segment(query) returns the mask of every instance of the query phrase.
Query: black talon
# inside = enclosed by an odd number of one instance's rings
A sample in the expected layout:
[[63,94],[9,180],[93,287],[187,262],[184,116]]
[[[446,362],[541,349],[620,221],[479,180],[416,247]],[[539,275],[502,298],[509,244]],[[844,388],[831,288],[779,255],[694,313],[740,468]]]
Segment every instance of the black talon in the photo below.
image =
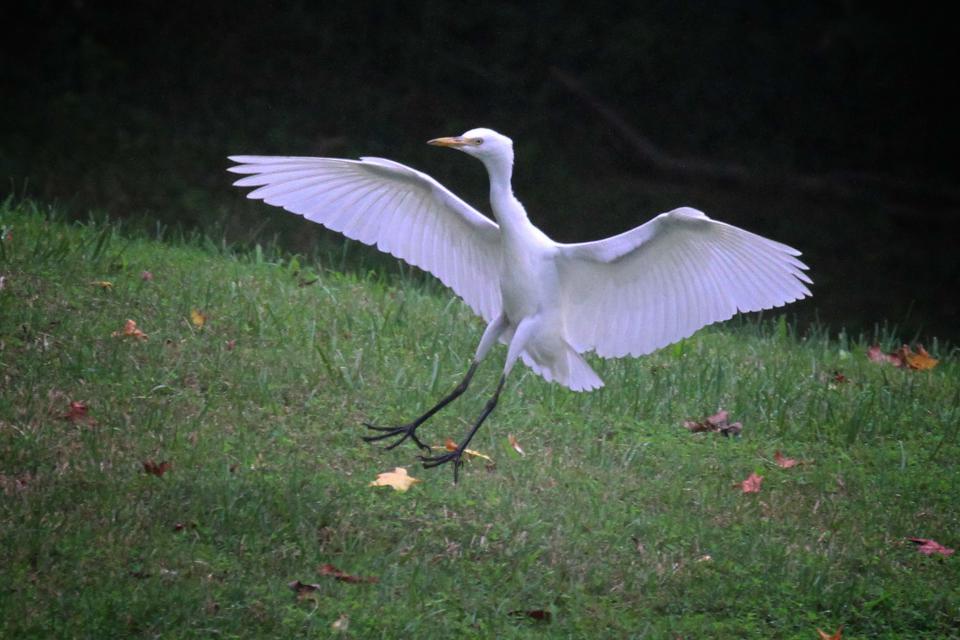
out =
[[397,440],[386,447],[386,450],[391,450],[409,438],[421,449],[431,452],[431,448],[419,440],[415,434],[416,429],[443,408],[466,391],[479,363],[475,360],[471,365],[462,381],[450,393],[424,414],[410,423],[397,427],[386,427],[376,426],[369,423],[363,423],[367,428],[384,433],[374,436],[361,436],[365,441],[371,443],[391,437],[400,436]]
[[455,451],[437,456],[418,456],[424,468],[433,468],[447,463],[452,461],[454,464],[454,483],[456,484],[458,481],[459,470],[464,464],[462,457],[463,451],[458,447]]
[[416,437],[415,432],[421,423],[414,422],[404,426],[396,427],[382,427],[373,425],[369,423],[363,423],[367,428],[384,433],[372,436],[362,436],[362,439],[370,443],[386,439],[391,437],[400,436],[396,441],[385,447],[386,450],[391,450],[396,447],[408,438],[412,439],[415,444],[420,448],[428,452],[432,451],[431,447],[425,444]]
[[460,443],[454,451],[436,456],[419,456],[424,468],[432,468],[454,461],[454,483],[457,484],[459,469],[463,464],[462,455],[471,440],[480,427],[496,406],[505,382],[505,375],[501,376],[496,390],[493,396],[487,403],[482,413],[474,424],[464,440]]
[[[387,450],[393,449],[409,438],[419,447],[431,453],[431,448],[419,440],[415,434],[417,428],[466,390],[477,368],[476,360],[471,365],[466,375],[459,385],[447,396],[423,415],[412,422],[398,427],[384,427],[363,423],[368,428],[379,433],[377,435],[363,436],[364,441],[372,443],[392,437],[397,437],[396,441],[386,446]],[[496,406],[505,383],[506,374],[502,374],[494,394],[488,401],[483,411],[465,438],[453,451],[435,456],[418,456],[424,468],[433,468],[453,461],[454,483],[458,482],[459,470],[463,465],[463,454],[474,435]]]

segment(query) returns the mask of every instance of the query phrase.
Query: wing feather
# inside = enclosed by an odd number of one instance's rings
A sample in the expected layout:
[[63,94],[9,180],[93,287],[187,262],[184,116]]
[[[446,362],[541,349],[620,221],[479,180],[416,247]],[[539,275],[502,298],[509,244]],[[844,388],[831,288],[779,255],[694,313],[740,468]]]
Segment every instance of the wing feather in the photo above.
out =
[[500,232],[498,225],[468,205],[429,176],[399,163],[379,158],[352,160],[325,158],[239,155],[229,157],[238,164],[227,170],[244,176],[233,184],[242,187],[257,187],[246,195],[290,211],[363,243],[372,245],[431,273],[452,289],[477,313],[489,322],[498,317],[501,307],[499,288]]
[[731,318],[736,312],[773,308],[809,296],[807,266],[797,258],[801,253],[791,247],[712,219],[695,209],[681,208],[662,215],[631,231],[597,242],[559,245],[558,264],[567,341],[579,352],[595,351],[604,358],[646,354],[688,336],[705,325]]

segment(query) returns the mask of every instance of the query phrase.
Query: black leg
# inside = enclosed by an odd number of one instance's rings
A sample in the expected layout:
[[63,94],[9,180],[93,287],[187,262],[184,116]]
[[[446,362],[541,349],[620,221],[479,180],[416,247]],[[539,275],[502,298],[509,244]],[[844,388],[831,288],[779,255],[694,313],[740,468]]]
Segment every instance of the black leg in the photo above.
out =
[[458,472],[463,463],[462,458],[463,451],[465,450],[477,431],[496,406],[505,382],[506,376],[502,375],[500,379],[496,390],[493,396],[486,404],[483,411],[465,438],[454,451],[432,457],[424,456],[420,457],[424,468],[430,468],[442,465],[449,462],[454,462],[454,482],[458,482]]
[[363,423],[367,428],[383,433],[372,436],[362,436],[366,442],[374,442],[388,438],[399,436],[397,440],[386,447],[387,450],[393,449],[409,437],[417,446],[429,453],[432,449],[419,440],[415,434],[416,429],[439,411],[466,391],[477,369],[478,362],[474,361],[471,365],[462,381],[454,388],[452,392],[439,401],[436,405],[422,415],[411,422],[397,427],[386,427],[376,426],[369,423]]

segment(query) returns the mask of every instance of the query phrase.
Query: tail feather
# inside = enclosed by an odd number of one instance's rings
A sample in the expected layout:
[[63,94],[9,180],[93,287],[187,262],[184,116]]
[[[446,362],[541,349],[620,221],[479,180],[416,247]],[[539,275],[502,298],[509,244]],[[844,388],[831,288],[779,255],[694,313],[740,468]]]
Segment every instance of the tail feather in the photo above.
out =
[[520,356],[525,364],[548,381],[564,385],[574,391],[588,391],[604,387],[603,381],[583,358],[569,345],[564,342],[564,349],[562,353],[554,357],[550,363],[535,360],[533,356],[525,350]]

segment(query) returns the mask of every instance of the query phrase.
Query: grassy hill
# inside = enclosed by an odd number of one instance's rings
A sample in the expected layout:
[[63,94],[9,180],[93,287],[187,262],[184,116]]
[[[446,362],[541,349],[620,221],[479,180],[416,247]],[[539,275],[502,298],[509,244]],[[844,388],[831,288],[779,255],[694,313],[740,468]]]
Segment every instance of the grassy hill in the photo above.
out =
[[[930,371],[914,371],[871,362],[865,351],[876,340],[888,351],[900,346],[895,336],[796,335],[786,319],[733,321],[642,359],[593,362],[608,387],[589,395],[553,387],[518,366],[495,413],[471,445],[495,461],[469,460],[456,487],[449,468],[422,470],[411,446],[385,452],[361,442],[363,420],[386,424],[408,420],[458,382],[484,327],[451,293],[421,275],[393,267],[367,269],[335,252],[293,257],[258,249],[239,251],[199,236],[152,237],[107,223],[67,224],[32,202],[0,207],[0,637],[417,637],[816,638],[816,626],[852,638],[960,638],[960,558],[920,554],[908,537],[932,538],[949,547],[959,546],[960,371],[954,351],[941,344],[925,345],[942,362]],[[482,369],[469,393],[420,432],[430,443],[459,438],[493,389],[504,352],[500,347]],[[722,410],[744,425],[741,438],[689,432],[682,423]],[[421,480],[404,494],[368,483],[397,465]],[[377,582],[346,582],[320,573],[324,564]],[[759,493],[743,493],[740,483],[752,472],[764,477]],[[784,469],[773,459],[777,450],[803,464]],[[122,336],[128,318],[149,337]],[[297,580],[317,588],[296,593],[287,586]],[[511,433],[526,452],[523,458],[509,446]]]

